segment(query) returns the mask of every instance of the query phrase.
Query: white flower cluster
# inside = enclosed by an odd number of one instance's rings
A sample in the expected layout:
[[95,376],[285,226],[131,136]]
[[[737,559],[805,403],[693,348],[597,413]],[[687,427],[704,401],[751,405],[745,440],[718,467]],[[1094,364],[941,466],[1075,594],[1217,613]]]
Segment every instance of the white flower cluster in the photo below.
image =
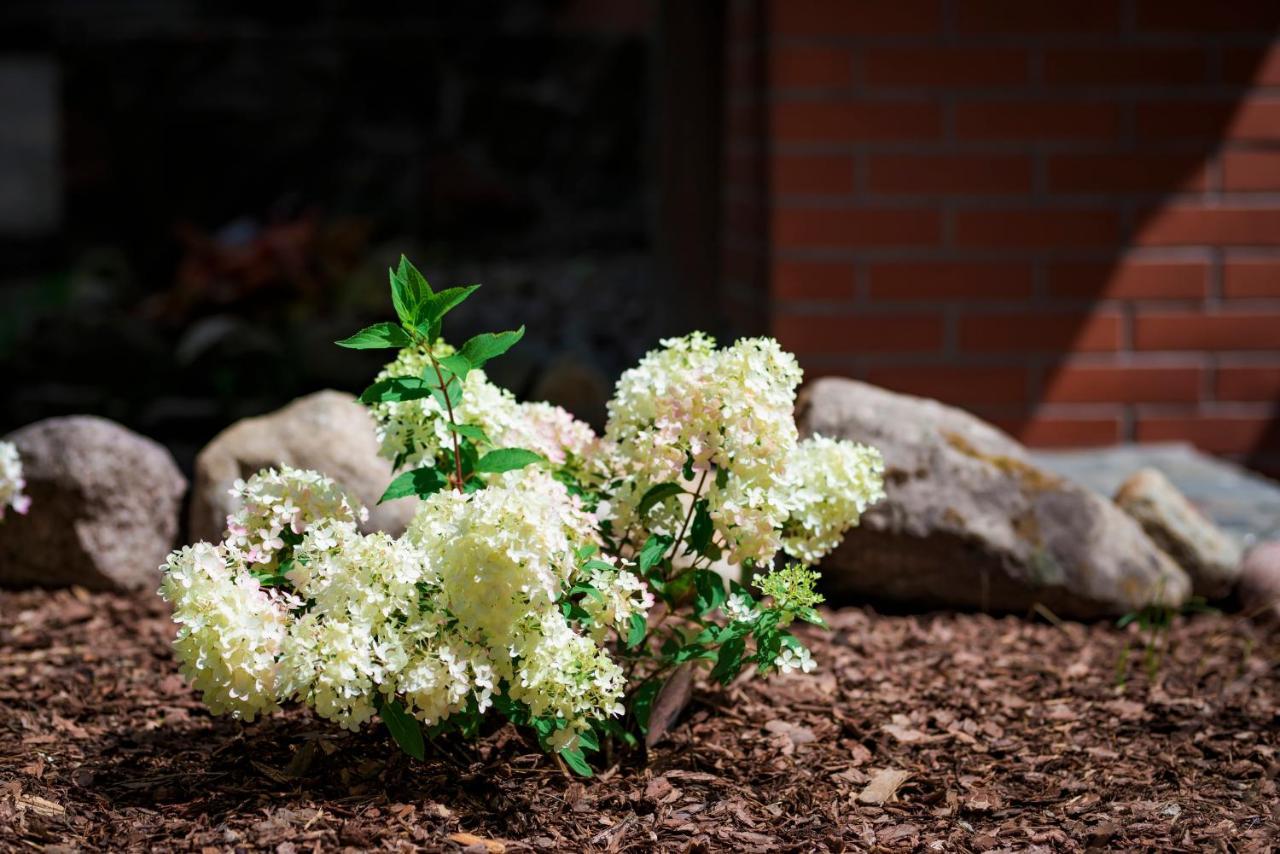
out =
[[780,491],[778,502],[786,507],[788,515],[783,528],[783,549],[792,556],[808,563],[816,563],[838,545],[845,531],[856,524],[867,507],[884,497],[883,484],[884,462],[879,450],[866,446],[816,435],[799,443],[788,460],[787,483]]
[[184,675],[203,693],[204,701],[215,714],[226,714],[252,721],[257,715],[278,708],[278,658],[284,645],[290,601],[263,588],[245,566],[242,559],[224,546],[201,542],[172,553],[162,568],[164,574],[160,594],[174,606],[173,620],[180,625],[174,645]]
[[[472,369],[465,378],[461,402],[453,409],[457,423],[479,426],[497,447],[519,447],[534,451],[557,463],[564,463],[568,455],[584,457],[594,452],[598,439],[590,427],[559,407],[544,403],[519,403],[510,392],[492,383],[482,369]],[[381,455],[406,467],[433,463],[453,443],[446,412],[434,396],[410,401],[377,403],[372,408]],[[429,359],[424,347],[409,347],[400,351],[396,359],[378,374],[377,380],[400,377],[432,376]],[[451,354],[454,348],[440,342],[433,350],[437,358]]]
[[[251,720],[292,697],[313,706],[319,715],[354,730],[373,716],[380,702],[400,698],[410,713],[431,725],[469,706],[483,712],[504,686],[509,697],[561,722],[551,741],[557,747],[571,746],[593,718],[620,714],[624,673],[599,644],[606,625],[618,627],[652,603],[639,579],[627,571],[581,570],[579,556],[599,543],[595,519],[550,474],[533,467],[496,476],[489,488],[466,494],[444,490],[424,502],[405,537],[359,533],[355,521],[364,514],[331,480],[311,472],[269,470],[236,487],[247,507],[232,517],[227,541],[216,546],[204,543],[173,553],[166,564],[162,595],[174,605],[174,619],[181,626],[175,648],[184,669],[213,711]],[[578,583],[598,582],[601,602],[585,635],[577,632],[560,610],[564,593]],[[290,548],[285,575],[294,592],[286,595],[261,586],[262,562],[277,562]],[[282,529],[299,537],[292,547],[281,542]]]
[[0,520],[2,520],[8,507],[20,514],[26,514],[30,506],[30,499],[23,491],[26,485],[21,460],[16,446],[8,442],[0,442]]
[[353,523],[367,521],[368,511],[333,481],[317,472],[282,465],[279,469],[266,469],[247,481],[237,479],[229,492],[240,502],[240,509],[227,517],[226,548],[247,563],[273,565],[279,552],[286,546],[284,538],[288,533],[298,537],[311,525],[320,520],[330,519]]
[[[684,338],[664,340],[662,349],[648,353],[637,367],[623,373],[610,406],[606,437],[615,449],[623,477],[613,503],[617,527],[626,529],[637,523],[649,530],[675,535],[670,510],[654,512],[649,518],[638,519],[638,503],[652,486],[667,482],[680,482],[692,493],[700,482],[716,532],[730,562],[769,561],[781,546],[780,530],[786,518],[786,507],[777,501],[778,489],[785,483],[786,463],[799,440],[793,414],[796,389],[802,373],[794,357],[769,338],[744,339],[718,351],[712,338],[697,332]],[[686,477],[690,469],[696,474],[693,484]]]

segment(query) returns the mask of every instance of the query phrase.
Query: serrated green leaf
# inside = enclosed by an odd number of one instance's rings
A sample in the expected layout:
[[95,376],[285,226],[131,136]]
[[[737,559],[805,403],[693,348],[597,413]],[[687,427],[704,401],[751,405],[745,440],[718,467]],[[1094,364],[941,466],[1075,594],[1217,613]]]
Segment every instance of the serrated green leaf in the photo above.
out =
[[421,319],[419,322],[434,323],[438,322],[453,308],[462,302],[481,286],[473,284],[472,286],[456,287],[446,289],[427,298],[420,315]]
[[705,569],[696,569],[694,573],[694,585],[696,593],[695,606],[696,613],[701,616],[718,608],[727,600],[723,581],[719,575],[713,571]]
[[393,480],[379,500],[378,504],[391,500],[412,496],[424,498],[441,490],[448,484],[446,480],[435,468],[419,468],[401,474]]
[[667,550],[671,546],[672,538],[664,535],[653,534],[644,543],[637,558],[639,572],[643,575],[660,562]]
[[363,349],[402,348],[410,345],[412,340],[408,333],[400,325],[390,322],[381,322],[367,327],[347,338],[334,342],[339,346],[351,349]]
[[581,566],[585,570],[594,569],[609,573],[617,572],[617,568],[615,565],[603,560],[593,559],[586,562]]
[[413,297],[417,306],[421,306],[433,295],[433,291],[426,279],[412,263],[402,253],[396,273]]
[[714,526],[709,511],[709,502],[705,499],[699,499],[695,504],[695,514],[689,531],[689,543],[695,554],[706,555],[712,544],[712,539],[714,532]]
[[578,737],[580,746],[584,752],[588,750],[593,751],[599,751],[600,747],[599,742],[593,730],[585,730],[580,732]]
[[719,647],[716,664],[711,672],[711,677],[726,686],[735,679],[741,670],[745,648],[745,639],[740,637],[727,640]]
[[665,482],[650,487],[643,495],[637,509],[638,515],[642,517],[657,504],[672,497],[680,494],[685,491],[680,485],[673,482]]
[[393,738],[405,753],[420,760],[425,759],[425,746],[422,733],[418,721],[408,714],[397,700],[381,702],[378,708],[379,715],[387,726]]
[[477,472],[492,473],[498,473],[520,469],[532,464],[544,461],[544,457],[530,450],[519,448],[502,448],[488,452],[477,461],[475,469]]
[[472,338],[465,343],[459,352],[473,368],[480,368],[488,361],[506,352],[523,337],[525,328],[523,325],[516,330],[498,333],[483,333]]
[[432,396],[433,389],[429,383],[418,377],[393,377],[375,383],[363,391],[359,399],[362,403],[369,404],[384,402],[398,402],[422,399]]
[[464,424],[451,424],[448,425],[450,430],[474,442],[480,442],[488,444],[493,444],[482,428],[476,425]]
[[455,353],[448,356],[440,357],[438,361],[440,365],[448,370],[457,377],[460,381],[464,380],[472,367],[468,361],[460,354]]
[[560,750],[559,753],[567,765],[576,773],[584,777],[593,777],[593,772],[590,766],[587,762],[583,753],[579,748],[566,748]]
[[631,712],[635,719],[638,727],[642,733],[647,733],[650,715],[654,701],[661,687],[661,683],[655,679],[641,685],[632,695],[631,702]]
[[647,622],[644,615],[637,613],[631,613],[629,620],[629,624],[626,642],[627,647],[633,649],[637,648],[643,641],[647,632]]

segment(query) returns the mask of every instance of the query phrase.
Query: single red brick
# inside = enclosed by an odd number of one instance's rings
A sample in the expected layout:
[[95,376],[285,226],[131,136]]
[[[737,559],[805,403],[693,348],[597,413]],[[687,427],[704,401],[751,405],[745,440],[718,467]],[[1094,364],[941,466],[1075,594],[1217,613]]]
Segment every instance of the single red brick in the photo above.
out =
[[784,260],[775,259],[772,265],[773,295],[781,299],[822,299],[826,300],[853,299],[855,282],[854,264],[842,262]]
[[1053,296],[1098,299],[1193,299],[1203,297],[1207,290],[1208,265],[1201,262],[1158,262],[1131,260],[1122,260],[1112,263],[1088,262],[1063,262],[1050,265],[1047,272],[1049,293]]
[[773,209],[772,230],[775,247],[781,248],[845,248],[937,245],[941,236],[941,219],[938,211],[929,209],[862,209],[783,206]]
[[960,347],[962,351],[1031,353],[1040,352],[1081,352],[1114,351],[1120,346],[1120,317],[1116,312],[1099,311],[1090,313],[1007,313],[973,314],[960,318]]
[[1082,416],[1078,417],[1035,415],[1017,419],[993,418],[993,423],[1028,445],[1038,447],[1088,447],[1114,444],[1122,439],[1122,427],[1120,416]]
[[1280,297],[1280,259],[1259,259],[1255,260],[1228,260],[1224,268],[1224,296],[1232,298],[1257,298]]
[[1207,314],[1197,311],[1183,310],[1179,311],[1145,311],[1138,314],[1134,322],[1134,347],[1140,350],[1280,350],[1280,311],[1236,311]]
[[1026,298],[1032,293],[1033,277],[1030,265],[1018,262],[957,262],[881,262],[870,264],[869,273],[871,298],[879,300],[1011,299]]
[[1140,0],[1137,7],[1136,22],[1139,31],[1166,31],[1199,33],[1208,31],[1219,32],[1235,31],[1252,35],[1273,32],[1280,21],[1280,14],[1273,0],[1233,0],[1219,3],[1177,2],[1173,0]]
[[1192,403],[1199,400],[1202,377],[1202,369],[1194,367],[1141,367],[1114,365],[1082,365],[1066,364],[1047,369],[1043,385],[1043,401],[1054,403],[1134,403],[1145,402]]
[[832,2],[828,0],[773,0],[770,5],[770,25],[773,32],[782,35],[809,35],[832,36],[899,34],[924,34],[937,32],[941,25],[941,7],[938,0],[902,0],[867,2]]
[[1269,402],[1280,401],[1280,364],[1269,366],[1219,366],[1216,372],[1214,392],[1218,401],[1248,401]]
[[1280,44],[1272,43],[1227,49],[1224,53],[1223,73],[1228,83],[1242,86],[1257,85],[1280,86]]
[[1191,48],[1149,48],[1126,46],[1110,48],[1068,48],[1047,50],[1044,59],[1044,76],[1047,83],[1058,85],[1179,85],[1205,82],[1207,75],[1207,58],[1204,50]]
[[1166,142],[1173,140],[1210,140],[1229,139],[1251,141],[1268,141],[1280,139],[1280,101],[1254,97],[1243,100],[1223,99],[1203,101],[1170,100],[1139,103],[1135,111],[1135,128],[1139,140]]
[[775,87],[814,87],[839,89],[851,87],[853,80],[853,60],[851,51],[841,48],[832,48],[813,45],[797,46],[776,46],[771,50],[769,79]]
[[1110,32],[1118,30],[1120,25],[1120,5],[1112,0],[1077,0],[1071,3],[1020,3],[1003,0],[966,0],[956,5],[957,27],[961,32],[978,33],[1047,33]]
[[1109,247],[1119,243],[1120,225],[1118,213],[1113,209],[1073,210],[961,210],[954,213],[954,240],[958,246],[998,248],[1050,248]]
[[898,47],[868,48],[863,57],[863,72],[866,83],[872,86],[950,88],[978,86],[1012,86],[1026,83],[1029,76],[1028,54],[1023,50],[1004,48],[968,48],[934,46],[925,47]]
[[1264,415],[1250,416],[1226,416],[1194,414],[1183,415],[1140,415],[1136,424],[1136,439],[1140,442],[1164,442],[1179,441],[1190,442],[1202,450],[1214,453],[1245,453],[1274,449],[1280,446],[1280,434],[1276,419]]
[[776,141],[852,142],[857,141],[922,140],[937,138],[941,131],[941,112],[938,104],[919,101],[810,101],[786,100],[772,103],[770,113],[771,131]]
[[943,342],[943,320],[939,314],[879,315],[838,315],[829,313],[818,315],[800,315],[783,312],[775,315],[772,325],[774,335],[785,348],[799,355],[855,355],[863,353],[905,352],[939,352]]
[[885,155],[872,156],[869,165],[869,187],[872,192],[887,194],[1024,194],[1032,191],[1032,162],[1026,155]]
[[1048,189],[1054,193],[1132,192],[1150,192],[1201,191],[1206,186],[1206,163],[1204,153],[1172,154],[1143,153],[1131,155],[1101,154],[1071,154],[1051,155],[1048,160]]
[[960,103],[955,108],[955,130],[961,140],[1049,140],[1053,139],[1076,140],[1081,139],[1098,140],[1115,139],[1120,129],[1120,109],[1114,104],[1071,101],[1055,103],[1038,100],[992,101]]
[[1267,191],[1280,190],[1280,151],[1229,151],[1224,153],[1222,161],[1224,189],[1231,191]]
[[1134,244],[1154,246],[1202,245],[1233,246],[1265,246],[1280,245],[1280,208],[1206,208],[1184,205],[1170,205],[1147,212],[1140,219],[1133,240]]
[[870,367],[865,378],[870,383],[903,393],[937,399],[959,406],[1022,404],[1028,400],[1027,370],[1023,367],[939,366],[892,366]]
[[772,159],[772,188],[775,193],[784,194],[848,194],[854,191],[854,162],[852,156],[830,155],[775,155]]

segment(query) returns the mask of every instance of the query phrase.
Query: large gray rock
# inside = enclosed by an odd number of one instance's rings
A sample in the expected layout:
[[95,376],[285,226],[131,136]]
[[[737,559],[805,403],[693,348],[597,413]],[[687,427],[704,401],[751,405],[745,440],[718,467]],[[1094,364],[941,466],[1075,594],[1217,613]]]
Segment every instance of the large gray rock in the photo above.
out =
[[95,590],[125,590],[158,585],[159,567],[175,543],[186,482],[166,448],[109,420],[88,416],[50,418],[24,427],[5,438],[19,448],[32,505],[25,517],[9,513],[0,527],[0,583],[11,585],[66,586],[76,584]]
[[1191,579],[1194,593],[1210,599],[1222,598],[1231,593],[1241,573],[1241,550],[1234,542],[1196,508],[1158,469],[1144,468],[1130,476],[1120,487],[1115,496],[1115,503],[1138,522],[1153,541],[1187,572]]
[[218,541],[222,536],[227,516],[238,508],[229,491],[236,479],[247,478],[261,469],[282,464],[319,471],[345,486],[371,510],[366,530],[382,530],[399,536],[412,518],[416,502],[405,498],[380,505],[375,504],[393,478],[390,462],[379,457],[373,422],[367,410],[348,393],[326,390],[297,399],[285,407],[267,415],[243,419],[218,434],[196,457],[188,536],[193,540]]
[[885,457],[887,498],[871,509],[824,564],[824,579],[832,595],[895,601],[918,605],[1024,611],[1038,603],[1060,615],[1085,618],[1121,614],[1153,602],[1182,603],[1190,593],[1190,579],[1134,522],[1106,499],[1031,464],[1024,448],[1004,433],[968,413],[933,401],[897,394],[856,381],[831,378],[815,381],[802,394],[797,416],[803,433],[857,440],[878,447]]
[[1264,541],[1253,546],[1244,557],[1238,591],[1241,604],[1246,614],[1264,621],[1280,622],[1280,541]]

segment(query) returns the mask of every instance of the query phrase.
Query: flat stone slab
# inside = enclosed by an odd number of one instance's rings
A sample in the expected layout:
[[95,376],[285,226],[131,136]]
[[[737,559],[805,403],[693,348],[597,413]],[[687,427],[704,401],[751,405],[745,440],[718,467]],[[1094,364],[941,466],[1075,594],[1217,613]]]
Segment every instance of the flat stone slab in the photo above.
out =
[[1111,498],[1124,480],[1142,467],[1157,468],[1196,506],[1242,546],[1247,547],[1260,540],[1280,539],[1280,484],[1234,464],[1200,452],[1184,443],[1124,445],[1109,448],[1072,451],[1032,451],[1032,458],[1036,464]]

